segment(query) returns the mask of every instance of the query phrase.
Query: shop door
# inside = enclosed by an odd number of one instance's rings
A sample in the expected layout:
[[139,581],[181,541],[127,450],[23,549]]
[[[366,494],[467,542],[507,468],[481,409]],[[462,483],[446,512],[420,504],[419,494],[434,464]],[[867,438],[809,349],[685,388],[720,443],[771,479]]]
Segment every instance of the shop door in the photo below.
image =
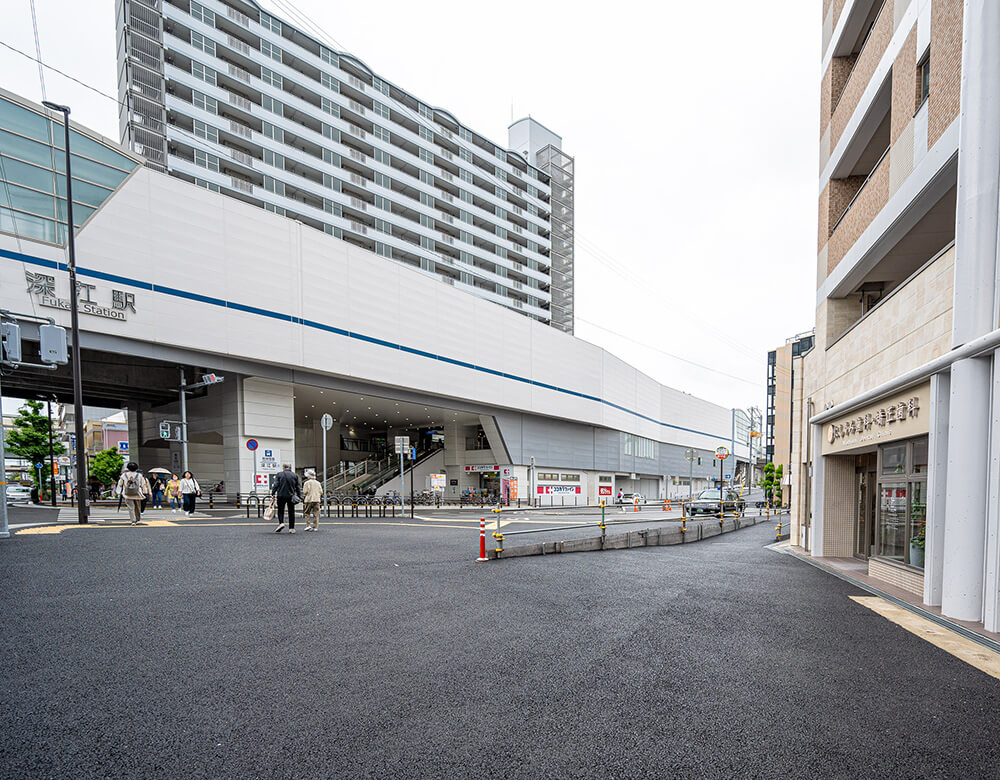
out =
[[876,485],[876,472],[865,467],[860,469],[856,472],[857,492],[855,546],[855,556],[863,559],[867,559],[874,554],[875,534],[875,522],[877,498]]

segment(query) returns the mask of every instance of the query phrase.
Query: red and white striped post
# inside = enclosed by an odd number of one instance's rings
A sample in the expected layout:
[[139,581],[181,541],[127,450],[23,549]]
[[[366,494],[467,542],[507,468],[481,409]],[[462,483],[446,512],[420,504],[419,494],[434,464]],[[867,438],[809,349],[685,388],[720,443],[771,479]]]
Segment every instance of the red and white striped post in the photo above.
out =
[[486,550],[485,518],[481,518],[480,525],[480,556],[477,560],[477,562],[487,561]]

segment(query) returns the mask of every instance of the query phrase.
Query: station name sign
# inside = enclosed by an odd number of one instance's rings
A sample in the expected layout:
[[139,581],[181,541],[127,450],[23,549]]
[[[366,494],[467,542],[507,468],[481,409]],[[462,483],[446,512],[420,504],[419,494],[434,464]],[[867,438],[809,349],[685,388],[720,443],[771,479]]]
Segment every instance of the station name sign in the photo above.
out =
[[930,383],[925,383],[919,386],[884,399],[824,425],[824,445],[823,454],[831,454],[926,434],[929,430],[929,415],[927,409],[921,410],[921,403],[927,404],[930,394]]
[[[134,293],[111,288],[109,305],[104,305],[100,299],[104,297],[95,285],[77,281],[76,288],[79,313],[127,322],[129,312],[136,313],[135,298]],[[70,299],[58,297],[56,293],[56,279],[53,275],[24,271],[28,294],[34,294],[40,306],[68,311],[71,307]]]

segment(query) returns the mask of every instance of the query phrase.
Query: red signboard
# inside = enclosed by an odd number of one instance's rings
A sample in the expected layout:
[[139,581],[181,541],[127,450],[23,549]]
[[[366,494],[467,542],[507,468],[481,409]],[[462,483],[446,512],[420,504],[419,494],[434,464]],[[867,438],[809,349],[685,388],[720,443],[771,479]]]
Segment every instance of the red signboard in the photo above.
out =
[[539,485],[537,488],[537,493],[545,495],[558,494],[581,494],[581,486],[546,485]]
[[599,486],[599,495],[604,496],[612,496],[612,486]]

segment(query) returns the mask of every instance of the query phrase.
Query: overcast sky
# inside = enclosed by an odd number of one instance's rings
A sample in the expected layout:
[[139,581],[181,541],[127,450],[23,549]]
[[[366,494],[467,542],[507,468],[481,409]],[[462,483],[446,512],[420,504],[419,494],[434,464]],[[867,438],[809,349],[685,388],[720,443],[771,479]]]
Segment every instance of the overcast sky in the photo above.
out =
[[[821,0],[584,3],[511,1],[497,4],[442,0],[432,5],[391,0],[378,3],[333,3],[325,0],[268,0],[264,3],[290,22],[289,5],[310,18],[343,49],[363,59],[375,72],[432,105],[446,109],[481,134],[505,146],[511,117],[532,116],[563,137],[563,150],[576,158],[576,334],[617,354],[661,382],[727,406],[764,406],[766,352],[814,323]],[[42,60],[112,96],[117,93],[114,0],[35,0]],[[72,105],[74,118],[117,141],[117,105],[47,69],[45,80],[48,98]],[[34,48],[29,0],[0,0],[0,41],[33,54]],[[34,100],[41,97],[37,65],[0,46],[0,85]]]

